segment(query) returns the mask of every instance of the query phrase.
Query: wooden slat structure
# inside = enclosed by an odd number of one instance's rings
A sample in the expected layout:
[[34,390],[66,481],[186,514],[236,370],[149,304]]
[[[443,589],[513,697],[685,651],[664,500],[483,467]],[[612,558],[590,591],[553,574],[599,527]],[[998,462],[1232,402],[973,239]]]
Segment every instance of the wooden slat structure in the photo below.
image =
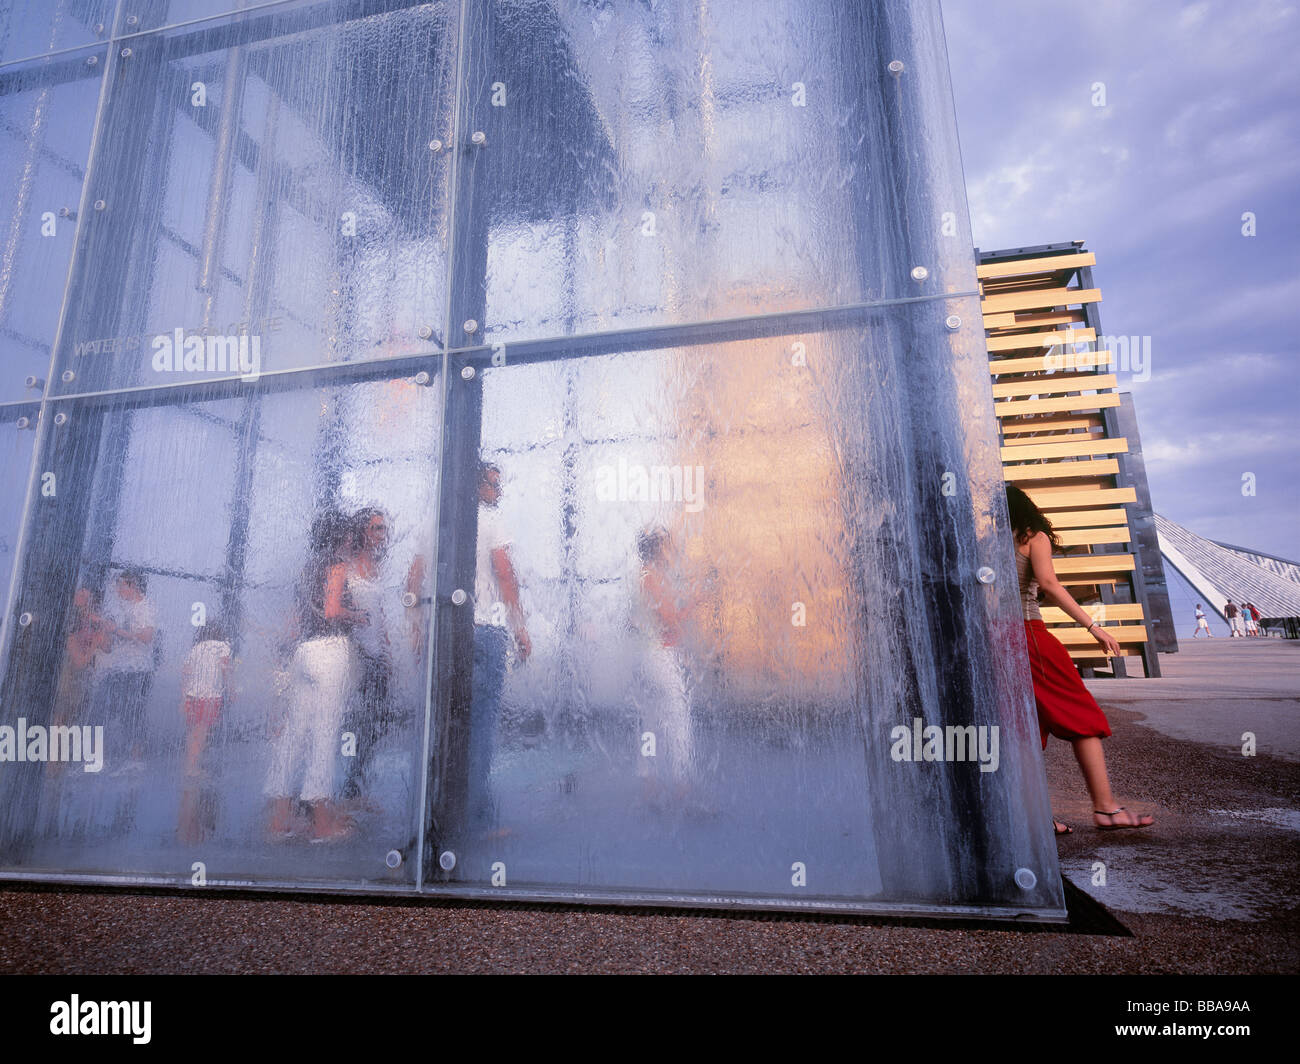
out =
[[[1149,617],[1140,562],[1133,553],[1130,512],[1138,497],[1124,460],[1130,445],[1117,431],[1113,412],[1121,403],[1112,352],[1106,347],[1099,320],[1100,289],[1093,285],[1094,255],[1076,242],[977,254],[977,267],[1005,479],[1025,490],[1052,520],[1063,545],[1054,562],[1058,575],[1077,600],[1106,626],[1119,643],[1124,656],[1140,659],[1147,676],[1159,675],[1158,659],[1148,638]],[[1126,675],[1123,659],[1107,661],[1090,635],[1057,608],[1043,608],[1043,618],[1084,670],[1113,669],[1116,676]]]

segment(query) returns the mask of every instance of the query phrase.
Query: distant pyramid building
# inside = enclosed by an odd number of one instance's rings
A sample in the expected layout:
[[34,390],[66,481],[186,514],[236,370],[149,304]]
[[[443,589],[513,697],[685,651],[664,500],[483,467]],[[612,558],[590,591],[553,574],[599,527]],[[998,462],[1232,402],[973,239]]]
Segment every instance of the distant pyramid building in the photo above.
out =
[[[1154,514],[1162,558],[1186,581],[1199,602],[1223,619],[1223,610],[1229,598],[1237,604],[1251,602],[1263,616],[1262,625],[1267,628],[1280,628],[1290,638],[1300,638],[1300,563],[1246,548],[1219,543],[1200,536],[1160,515]],[[1186,621],[1187,603],[1174,602],[1176,615]]]

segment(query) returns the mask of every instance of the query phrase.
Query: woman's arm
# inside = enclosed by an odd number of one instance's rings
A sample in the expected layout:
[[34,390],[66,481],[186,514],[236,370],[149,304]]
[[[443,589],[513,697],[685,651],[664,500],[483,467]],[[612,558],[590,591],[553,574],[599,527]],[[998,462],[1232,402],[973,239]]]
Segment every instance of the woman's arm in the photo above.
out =
[[1050,540],[1044,533],[1038,532],[1029,540],[1030,558],[1034,577],[1045,596],[1078,623],[1084,626],[1103,648],[1108,655],[1117,654],[1121,651],[1116,640],[1077,603],[1057,578],[1052,561]]

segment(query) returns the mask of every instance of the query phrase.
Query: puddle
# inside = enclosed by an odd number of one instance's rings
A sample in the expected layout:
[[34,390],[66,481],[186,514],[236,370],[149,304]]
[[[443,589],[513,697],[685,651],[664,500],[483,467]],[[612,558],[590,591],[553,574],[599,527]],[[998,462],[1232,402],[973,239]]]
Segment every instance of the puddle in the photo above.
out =
[[1252,810],[1210,810],[1209,815],[1260,822],[1291,831],[1300,833],[1300,810],[1277,807]]
[[[1261,921],[1278,900],[1263,883],[1247,883],[1238,878],[1210,873],[1198,884],[1188,883],[1186,866],[1177,869],[1163,862],[1134,861],[1132,851],[1102,847],[1092,857],[1067,859],[1061,862],[1062,871],[1074,884],[1104,905],[1119,912],[1185,915],[1217,920]],[[1106,881],[1103,886],[1093,883],[1095,860],[1106,864]]]

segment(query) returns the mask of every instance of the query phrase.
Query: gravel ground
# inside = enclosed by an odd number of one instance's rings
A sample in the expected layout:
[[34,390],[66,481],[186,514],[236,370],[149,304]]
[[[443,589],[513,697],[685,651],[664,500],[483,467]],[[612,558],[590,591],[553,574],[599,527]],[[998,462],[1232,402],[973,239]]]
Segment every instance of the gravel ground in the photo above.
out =
[[[1115,735],[1106,744],[1113,782],[1123,805],[1158,817],[1154,831],[1101,834],[1091,830],[1087,796],[1067,745],[1052,741],[1046,761],[1056,812],[1077,830],[1060,842],[1063,865],[1071,879],[1108,908],[1130,933],[1084,933],[1096,920],[1064,930],[1007,930],[984,926],[907,925],[890,921],[713,916],[536,907],[224,896],[22,887],[0,888],[0,971],[14,973],[990,973],[1293,973],[1300,969],[1297,896],[1300,860],[1293,817],[1300,804],[1300,765],[1170,738],[1142,726],[1140,711],[1107,709]],[[1096,861],[1106,864],[1106,885],[1093,885]]]

